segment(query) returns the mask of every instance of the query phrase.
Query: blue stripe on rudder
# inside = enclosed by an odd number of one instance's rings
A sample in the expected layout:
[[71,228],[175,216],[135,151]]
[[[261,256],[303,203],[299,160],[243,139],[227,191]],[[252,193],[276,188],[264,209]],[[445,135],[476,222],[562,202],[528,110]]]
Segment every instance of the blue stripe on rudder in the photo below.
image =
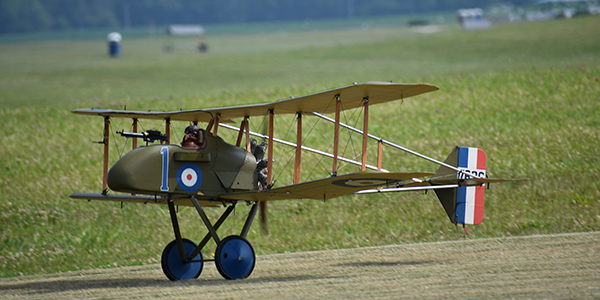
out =
[[469,148],[467,147],[459,147],[458,160],[458,166],[456,167],[463,168],[468,168],[468,160]]
[[456,218],[455,222],[464,224],[465,220],[466,201],[467,187],[458,187],[456,193],[456,208],[455,210]]

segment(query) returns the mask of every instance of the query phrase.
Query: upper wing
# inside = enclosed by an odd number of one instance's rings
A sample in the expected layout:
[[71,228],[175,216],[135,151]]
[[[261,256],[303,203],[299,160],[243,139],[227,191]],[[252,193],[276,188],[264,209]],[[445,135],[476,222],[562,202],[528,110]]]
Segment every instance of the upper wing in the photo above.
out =
[[[213,116],[210,112],[201,109],[191,110],[166,112],[152,111],[135,111],[91,108],[90,109],[82,108],[72,110],[72,113],[79,114],[117,118],[146,119],[163,120],[168,118],[172,120],[188,121],[205,122],[209,122]],[[227,122],[230,120],[221,120],[221,122]]]
[[292,199],[307,199],[324,200],[354,193],[361,190],[390,185],[399,182],[410,180],[414,178],[430,176],[435,173],[424,172],[406,173],[387,173],[376,171],[364,171],[360,172],[344,175],[271,189],[267,190],[250,192],[241,192],[221,195],[219,198],[230,200],[265,201]]
[[266,115],[271,108],[275,114],[294,114],[298,112],[317,112],[325,114],[335,112],[336,105],[332,101],[338,94],[342,102],[342,110],[351,109],[361,106],[365,98],[369,98],[369,104],[377,104],[410,97],[440,89],[436,86],[425,84],[403,84],[383,82],[367,82],[299,97],[287,99],[265,104],[224,107],[166,112],[116,110],[102,109],[74,109],[72,113],[87,115],[94,115],[125,118],[152,119],[167,119],[185,121],[209,122],[214,115],[220,115],[221,121],[228,122],[232,119]]

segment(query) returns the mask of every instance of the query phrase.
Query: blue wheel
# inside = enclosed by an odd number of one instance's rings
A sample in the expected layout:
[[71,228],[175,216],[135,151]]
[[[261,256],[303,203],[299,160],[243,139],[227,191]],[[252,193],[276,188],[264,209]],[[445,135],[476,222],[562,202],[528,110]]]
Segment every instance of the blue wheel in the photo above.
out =
[[[200,252],[192,261],[193,262],[185,263],[180,259],[179,252],[175,239],[166,246],[162,254],[161,263],[164,274],[172,281],[198,278],[203,268],[202,256]],[[183,245],[186,255],[189,256],[196,249],[197,245],[193,242],[183,238]]]
[[226,279],[240,279],[247,278],[252,272],[254,268],[256,260],[254,250],[252,246],[246,239],[239,236],[229,236],[221,241],[217,247],[215,255],[215,262],[218,272]]

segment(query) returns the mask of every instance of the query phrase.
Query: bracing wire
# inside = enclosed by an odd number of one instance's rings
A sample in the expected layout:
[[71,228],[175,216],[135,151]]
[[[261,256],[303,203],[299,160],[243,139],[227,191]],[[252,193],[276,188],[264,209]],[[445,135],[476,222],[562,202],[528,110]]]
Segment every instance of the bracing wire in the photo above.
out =
[[124,143],[122,149],[119,149],[119,146],[117,140],[115,136],[115,134],[110,134],[108,135],[112,136],[114,147],[117,152],[119,158],[120,158],[124,155],[122,153],[126,152],[125,151],[125,147],[127,144],[126,142]]
[[[307,178],[309,178],[314,174],[318,167],[320,167],[323,161],[324,157],[325,156],[320,156],[320,157],[317,162],[309,173]],[[303,137],[303,142],[309,136],[310,136],[316,127],[319,121],[318,119],[313,122],[311,127],[307,134]],[[338,95],[335,95],[330,101],[324,111],[327,111],[332,104],[336,101]],[[327,139],[327,137],[321,132],[317,131],[321,136],[322,138]],[[331,148],[332,146],[331,142],[327,149],[328,152]],[[327,170],[326,168],[323,169]]]
[[[317,162],[309,173],[308,178],[309,178],[314,174],[317,169],[318,168],[322,166],[323,158],[324,160],[325,156],[320,155],[318,160]],[[313,124],[313,129],[318,124],[318,120],[316,120]],[[332,144],[330,143],[327,149],[327,151],[330,151],[331,147]],[[323,136],[325,135],[321,134],[322,137],[325,137]],[[329,171],[326,171],[326,172],[330,174]],[[327,170],[327,168],[323,168],[326,170]],[[311,130],[312,132],[312,129]]]
[[[280,168],[278,173],[274,174],[273,173],[272,182],[274,182],[282,176],[284,171],[287,170],[288,167],[294,157],[288,154],[294,149],[286,150],[284,149],[286,148],[281,148],[280,150],[276,150],[278,154],[285,153],[288,158],[286,161],[285,165],[281,168]],[[293,126],[294,122],[293,121],[289,123],[287,131],[287,135],[282,139],[286,140],[293,132]],[[274,158],[276,153],[273,153]],[[296,121],[297,123],[297,118]]]
[[[178,139],[175,139],[171,138],[171,143],[174,143],[174,141],[181,141],[183,137],[181,135],[181,130],[177,128],[179,127],[173,124],[177,124],[179,123],[174,123],[172,122],[170,126],[170,133],[171,137],[174,137]],[[176,132],[176,134],[173,133]]]
[[[342,156],[346,156],[346,151],[348,151],[348,147],[350,147],[352,151],[355,158],[359,156],[356,152],[356,147],[352,138],[353,134],[354,136],[354,131],[348,130],[349,135],[348,142],[342,152]],[[349,119],[355,119],[354,124],[350,125],[356,128],[356,126],[358,122],[358,117],[355,118],[355,115],[363,111],[362,106],[360,110],[353,110],[353,112]],[[350,124],[347,117],[345,113],[343,114],[344,118],[344,122],[347,124]]]

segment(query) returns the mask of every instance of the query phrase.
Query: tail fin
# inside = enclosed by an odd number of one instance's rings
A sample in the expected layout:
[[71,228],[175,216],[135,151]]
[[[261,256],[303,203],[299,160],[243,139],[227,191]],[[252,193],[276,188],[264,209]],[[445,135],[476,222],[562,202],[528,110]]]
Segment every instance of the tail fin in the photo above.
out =
[[457,167],[458,171],[445,166],[441,166],[431,180],[431,184],[435,185],[437,180],[440,184],[446,183],[450,180],[459,183],[458,187],[451,188],[437,189],[435,191],[439,199],[452,223],[459,224],[470,224],[475,225],[480,224],[483,218],[484,204],[484,195],[485,189],[484,184],[465,186],[460,185],[460,180],[473,177],[486,178],[486,155],[481,149],[468,147],[456,147],[450,154],[445,161],[446,164]]

